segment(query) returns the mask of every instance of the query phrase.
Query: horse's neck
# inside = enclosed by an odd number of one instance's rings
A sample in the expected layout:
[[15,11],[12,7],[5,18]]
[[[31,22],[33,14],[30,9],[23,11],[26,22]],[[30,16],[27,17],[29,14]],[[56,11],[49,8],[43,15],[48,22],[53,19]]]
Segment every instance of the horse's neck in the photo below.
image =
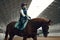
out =
[[36,19],[32,19],[29,21],[32,26],[38,29],[41,25],[40,26],[40,22]]

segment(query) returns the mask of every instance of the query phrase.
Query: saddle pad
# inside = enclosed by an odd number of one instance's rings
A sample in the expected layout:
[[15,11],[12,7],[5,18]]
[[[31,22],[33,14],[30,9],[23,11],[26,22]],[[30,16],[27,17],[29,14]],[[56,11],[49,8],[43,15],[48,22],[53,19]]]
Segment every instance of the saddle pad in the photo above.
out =
[[18,26],[19,22],[18,21],[15,25],[15,29],[16,28],[21,31],[21,30],[25,29],[28,22],[28,20],[26,20],[26,21],[23,26],[24,27],[18,28],[21,26]]
[[19,29],[18,25],[19,23],[20,22],[16,22],[14,27],[18,29]]

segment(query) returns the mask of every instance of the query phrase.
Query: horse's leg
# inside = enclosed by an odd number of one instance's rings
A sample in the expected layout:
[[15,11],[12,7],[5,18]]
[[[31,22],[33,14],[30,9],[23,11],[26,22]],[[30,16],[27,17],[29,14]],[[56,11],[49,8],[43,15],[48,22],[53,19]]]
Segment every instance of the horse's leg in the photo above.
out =
[[10,35],[9,40],[13,40],[14,35]]
[[35,36],[34,35],[33,40],[37,40],[37,36]]
[[23,40],[27,40],[27,38],[25,37],[23,37]]
[[6,31],[4,40],[7,40],[8,38],[8,33]]
[[5,36],[4,40],[7,40],[8,38],[8,30],[6,28]]

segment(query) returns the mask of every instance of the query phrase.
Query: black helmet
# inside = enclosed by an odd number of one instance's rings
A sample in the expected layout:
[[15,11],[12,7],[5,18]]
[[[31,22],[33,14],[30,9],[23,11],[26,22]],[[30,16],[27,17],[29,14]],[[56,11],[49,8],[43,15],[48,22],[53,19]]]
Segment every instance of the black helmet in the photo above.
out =
[[21,6],[22,7],[28,4],[26,3],[22,3]]

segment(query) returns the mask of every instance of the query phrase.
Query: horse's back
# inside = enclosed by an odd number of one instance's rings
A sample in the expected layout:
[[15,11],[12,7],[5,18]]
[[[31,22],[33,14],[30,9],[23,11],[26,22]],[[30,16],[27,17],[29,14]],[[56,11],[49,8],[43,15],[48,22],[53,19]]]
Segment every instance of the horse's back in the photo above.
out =
[[14,22],[11,22],[7,25],[6,30],[11,31],[12,31],[16,22],[17,21],[12,21]]

